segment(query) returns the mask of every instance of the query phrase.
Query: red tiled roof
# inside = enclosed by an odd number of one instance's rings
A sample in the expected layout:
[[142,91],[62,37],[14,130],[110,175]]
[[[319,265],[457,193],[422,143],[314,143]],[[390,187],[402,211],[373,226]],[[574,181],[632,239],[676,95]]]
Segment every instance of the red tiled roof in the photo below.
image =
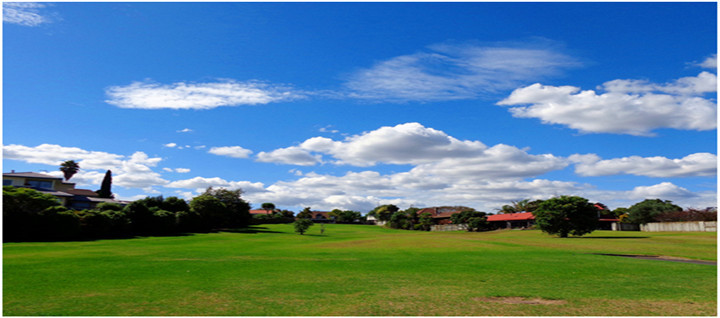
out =
[[521,212],[519,213],[509,213],[503,214],[491,215],[487,217],[487,221],[514,221],[531,220],[535,219],[534,215],[530,212]]
[[263,214],[268,215],[272,214],[272,210],[251,210],[248,212],[252,215],[253,214]]

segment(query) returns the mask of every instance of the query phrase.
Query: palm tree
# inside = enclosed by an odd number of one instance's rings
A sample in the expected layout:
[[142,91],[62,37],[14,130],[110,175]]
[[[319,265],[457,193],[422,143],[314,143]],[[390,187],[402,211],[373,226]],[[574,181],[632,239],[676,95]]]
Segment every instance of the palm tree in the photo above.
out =
[[78,172],[80,168],[78,164],[73,160],[68,160],[61,163],[59,170],[63,172],[65,180],[68,181],[72,176]]

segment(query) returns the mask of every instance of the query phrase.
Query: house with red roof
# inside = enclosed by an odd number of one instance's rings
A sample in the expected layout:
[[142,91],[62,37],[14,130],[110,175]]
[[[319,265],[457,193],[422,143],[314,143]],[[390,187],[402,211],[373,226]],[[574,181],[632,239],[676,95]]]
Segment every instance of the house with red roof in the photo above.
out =
[[[511,213],[492,215],[487,217],[488,222],[490,222],[498,228],[529,228],[535,224],[535,217],[532,212],[520,212],[518,213]],[[613,230],[612,224],[620,221],[601,204],[595,204],[595,206],[598,210],[598,230]]]
[[444,224],[451,224],[450,217],[454,214],[462,212],[452,207],[432,207],[428,208],[424,208],[418,211],[417,210],[417,215],[421,215],[423,213],[430,213],[432,219],[433,219],[434,223],[439,225]]

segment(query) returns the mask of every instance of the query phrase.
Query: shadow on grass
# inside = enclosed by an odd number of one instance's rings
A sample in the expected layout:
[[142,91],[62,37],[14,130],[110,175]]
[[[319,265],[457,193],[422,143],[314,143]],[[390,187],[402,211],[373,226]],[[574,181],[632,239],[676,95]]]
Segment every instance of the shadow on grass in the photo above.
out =
[[651,237],[645,236],[596,236],[594,237],[568,237],[566,238],[577,239],[646,239]]
[[224,229],[220,230],[221,232],[240,233],[248,234],[267,233],[272,233],[287,234],[286,232],[276,231],[269,230],[267,227],[251,226],[250,227],[244,228],[228,229]]

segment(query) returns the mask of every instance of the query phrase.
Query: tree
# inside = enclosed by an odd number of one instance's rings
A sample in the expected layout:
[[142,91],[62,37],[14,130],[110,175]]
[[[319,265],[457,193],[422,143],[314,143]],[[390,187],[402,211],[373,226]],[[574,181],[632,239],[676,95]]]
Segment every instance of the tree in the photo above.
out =
[[398,211],[394,213],[393,213],[391,217],[390,216],[389,224],[391,228],[400,229],[408,229],[411,223],[412,222],[408,220],[408,215],[403,211]]
[[190,209],[188,203],[183,199],[174,196],[170,196],[172,197],[165,198],[161,204],[161,208],[168,211],[178,213],[176,212],[189,211]]
[[432,218],[432,214],[428,212],[424,212],[419,215],[418,224],[416,225],[416,229],[420,230],[429,231],[434,223],[433,219]]
[[215,197],[217,199],[225,205],[226,209],[214,214],[217,218],[213,220],[212,225],[216,227],[242,227],[247,226],[250,222],[251,216],[249,212],[250,208],[250,204],[241,198],[241,194],[244,193],[239,189],[235,190],[221,189],[223,188],[214,189],[210,186],[203,194],[203,195]]
[[589,233],[595,230],[598,226],[597,209],[594,205],[584,198],[576,196],[561,196],[544,201],[534,213],[537,226],[544,232],[551,234],[556,234],[562,237],[568,237],[568,234],[579,236]]
[[654,222],[656,217],[664,213],[682,211],[682,208],[674,204],[670,200],[650,199],[645,200],[635,204],[628,209],[628,222],[638,224],[644,224]]
[[112,179],[112,175],[111,170],[107,170],[105,175],[101,184],[101,188],[98,190],[96,192],[100,198],[114,198],[114,195],[112,193],[111,189]]
[[544,200],[537,200],[531,201],[528,199],[518,201],[511,201],[511,205],[503,205],[501,209],[497,212],[502,214],[505,213],[532,212],[535,211]]
[[65,180],[69,180],[72,176],[78,172],[80,168],[78,164],[73,160],[68,160],[61,163],[59,170],[63,172]]
[[473,210],[467,210],[451,215],[451,222],[454,224],[465,224],[467,231],[478,231],[485,230],[489,229],[489,222],[487,222],[487,213]]
[[297,218],[312,219],[312,212],[310,207],[307,207],[297,214]]
[[389,205],[382,205],[375,208],[367,214],[373,216],[374,216],[380,221],[389,221],[391,217],[395,212],[399,211],[398,207],[392,204],[387,204]]
[[306,232],[308,228],[314,224],[309,218],[298,218],[293,224],[295,231],[296,232],[301,234],[299,235],[302,235]]
[[274,214],[275,207],[276,208],[274,204],[272,203],[262,203],[261,208],[264,210],[269,211],[273,211]]

